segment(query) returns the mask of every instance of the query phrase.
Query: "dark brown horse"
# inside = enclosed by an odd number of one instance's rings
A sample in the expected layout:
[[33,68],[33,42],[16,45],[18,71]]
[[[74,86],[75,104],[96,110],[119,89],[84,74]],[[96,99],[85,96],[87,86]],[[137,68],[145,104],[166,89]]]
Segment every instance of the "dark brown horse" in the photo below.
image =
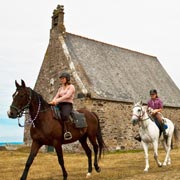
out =
[[88,138],[93,147],[94,151],[94,166],[96,171],[100,172],[101,169],[98,165],[98,158],[100,159],[102,151],[105,146],[102,136],[98,116],[94,113],[84,109],[78,110],[79,112],[84,113],[87,123],[87,128],[79,129],[73,127],[72,124],[68,124],[68,129],[72,135],[72,140],[63,140],[64,129],[61,123],[57,120],[53,118],[53,114],[49,104],[42,98],[42,96],[30,88],[26,87],[25,83],[22,79],[20,86],[15,80],[16,88],[17,88],[13,96],[13,101],[8,112],[8,116],[11,118],[18,118],[22,116],[23,112],[28,108],[31,119],[29,120],[31,124],[30,132],[32,140],[32,144],[30,154],[26,163],[24,171],[22,175],[21,180],[25,180],[27,177],[29,169],[32,164],[34,159],[42,145],[54,146],[58,157],[58,161],[62,169],[63,175],[63,180],[67,180],[68,175],[64,165],[64,162],[62,148],[62,144],[67,144],[79,140],[82,146],[85,151],[88,158],[88,171],[87,176],[90,176],[92,171],[92,154],[90,149],[87,143],[87,138]]

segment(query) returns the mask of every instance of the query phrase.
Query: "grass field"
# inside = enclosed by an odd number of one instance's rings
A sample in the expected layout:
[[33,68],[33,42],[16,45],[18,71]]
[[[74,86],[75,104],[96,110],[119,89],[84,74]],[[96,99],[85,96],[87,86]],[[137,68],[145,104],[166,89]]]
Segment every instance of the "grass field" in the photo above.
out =
[[[144,155],[143,151],[129,151],[110,153],[105,153],[101,160],[99,164],[102,170],[99,174],[93,169],[92,176],[88,179],[93,180],[156,180],[180,180],[180,149],[175,149],[171,151],[172,165],[165,167],[160,168],[156,166],[153,156],[153,151],[149,151],[150,167],[148,174],[143,172],[145,164],[144,159]],[[55,153],[42,153],[40,152],[37,156],[32,165],[29,172],[27,180],[62,180],[62,173],[58,163],[57,158]],[[29,149],[22,149],[14,151],[0,151],[0,180],[16,180],[20,179],[26,161],[29,153]],[[68,171],[68,180],[82,180],[86,179],[87,165],[87,159],[84,153],[80,154],[76,153],[71,154],[69,153],[65,153],[64,156],[66,170]],[[160,149],[159,154],[159,159],[162,161],[165,155],[164,151]]]

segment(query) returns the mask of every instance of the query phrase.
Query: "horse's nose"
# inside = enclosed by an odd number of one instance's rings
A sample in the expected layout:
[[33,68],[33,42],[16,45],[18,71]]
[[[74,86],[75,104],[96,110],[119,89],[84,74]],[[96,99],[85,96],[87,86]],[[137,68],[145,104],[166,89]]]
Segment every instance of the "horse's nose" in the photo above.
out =
[[137,120],[133,118],[132,117],[131,122],[133,125],[134,127],[136,124]]
[[7,110],[7,114],[9,118],[16,118],[13,112],[9,110],[8,112]]

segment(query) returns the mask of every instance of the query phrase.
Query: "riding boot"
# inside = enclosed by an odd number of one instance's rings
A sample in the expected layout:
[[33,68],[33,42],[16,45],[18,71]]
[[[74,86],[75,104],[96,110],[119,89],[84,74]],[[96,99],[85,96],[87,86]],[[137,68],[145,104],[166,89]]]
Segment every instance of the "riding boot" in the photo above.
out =
[[165,130],[164,123],[161,123],[161,131],[162,129],[164,139],[167,139],[168,138],[167,134]]
[[65,128],[64,139],[67,140],[68,140],[72,139],[72,135],[71,132],[67,130],[68,125],[68,121],[64,121],[64,130]]
[[140,142],[141,142],[141,139],[140,134],[138,134],[133,138],[136,140]]
[[162,114],[160,113],[156,113],[155,117],[158,119],[160,126],[161,130],[163,133],[164,139],[167,139],[168,136],[167,136],[164,125],[164,121],[162,117]]

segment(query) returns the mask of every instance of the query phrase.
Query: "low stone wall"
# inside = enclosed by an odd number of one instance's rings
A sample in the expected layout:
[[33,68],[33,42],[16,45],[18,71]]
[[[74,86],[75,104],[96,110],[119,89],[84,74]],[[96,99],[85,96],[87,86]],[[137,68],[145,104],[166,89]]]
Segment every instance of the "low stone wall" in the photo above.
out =
[[100,120],[100,124],[102,131],[104,140],[109,150],[122,149],[133,149],[138,146],[138,142],[134,141],[133,138],[135,134],[136,134],[138,130],[137,127],[133,127],[130,120],[131,120],[132,110],[132,104],[115,102],[110,101],[98,100],[86,99],[82,99],[84,100],[76,100],[76,107],[77,109],[82,108],[86,108],[91,111],[96,112]]

